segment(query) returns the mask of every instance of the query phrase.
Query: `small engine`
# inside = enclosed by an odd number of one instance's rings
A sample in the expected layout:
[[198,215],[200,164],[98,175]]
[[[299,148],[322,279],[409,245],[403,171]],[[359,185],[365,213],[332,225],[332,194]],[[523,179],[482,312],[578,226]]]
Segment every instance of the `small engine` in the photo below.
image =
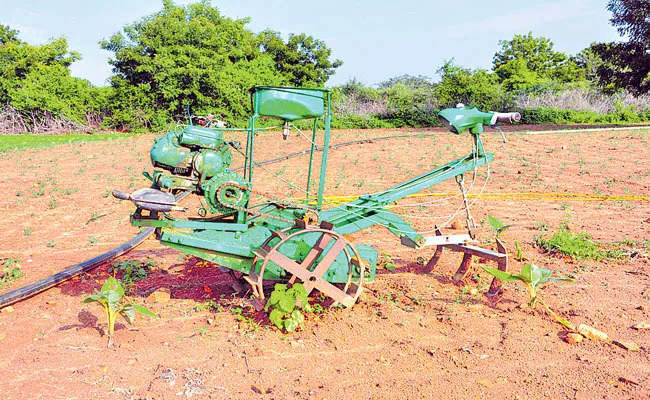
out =
[[181,130],[172,131],[156,139],[150,153],[153,166],[163,170],[155,170],[153,177],[148,176],[153,182],[152,188],[173,192],[180,190],[191,190],[204,197],[210,208],[210,213],[227,213],[246,206],[249,198],[249,188],[242,176],[230,170],[232,155],[230,148],[231,144],[223,140],[223,131],[193,126],[188,126]]

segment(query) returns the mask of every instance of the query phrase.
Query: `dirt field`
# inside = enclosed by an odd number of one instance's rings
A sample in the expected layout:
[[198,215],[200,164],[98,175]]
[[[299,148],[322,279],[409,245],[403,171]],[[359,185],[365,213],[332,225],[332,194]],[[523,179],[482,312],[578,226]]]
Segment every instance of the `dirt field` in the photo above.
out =
[[[118,347],[108,350],[101,326],[105,319],[99,306],[80,303],[109,276],[109,264],[0,312],[0,397],[7,399],[173,399],[178,398],[251,399],[647,399],[650,395],[650,330],[635,330],[632,325],[650,321],[650,156],[650,131],[644,130],[509,136],[506,144],[496,133],[485,134],[485,148],[496,155],[486,184],[486,169],[481,169],[470,193],[481,195],[471,208],[481,246],[494,247],[494,234],[485,220],[488,213],[513,226],[502,235],[511,255],[510,269],[517,270],[524,264],[514,260],[514,240],[518,240],[527,259],[562,276],[573,276],[576,282],[550,284],[539,294],[548,305],[576,325],[585,323],[607,333],[613,341],[636,342],[640,351],[627,350],[614,343],[588,340],[573,345],[563,341],[564,329],[539,306],[533,311],[526,306],[527,293],[514,283],[506,283],[500,302],[489,302],[483,295],[490,281],[477,262],[464,286],[456,286],[450,280],[461,258],[446,251],[434,272],[424,274],[422,265],[435,249],[412,250],[402,246],[386,229],[375,227],[354,235],[355,241],[376,246],[396,266],[393,272],[379,267],[377,277],[352,309],[330,309],[319,315],[310,315],[304,330],[283,335],[240,294],[233,293],[230,278],[213,265],[163,247],[153,238],[117,261],[133,260],[156,263],[146,279],[131,287],[132,299],[156,311],[161,318],[138,317],[132,327],[119,320],[115,336]],[[117,246],[139,232],[128,223],[133,206],[109,196],[112,188],[131,191],[148,185],[140,171],[151,170],[148,154],[153,134],[131,139],[64,146],[0,154],[4,194],[1,200],[0,260],[18,259],[25,275],[0,293],[28,284]],[[429,131],[430,136],[381,141],[331,151],[326,194],[349,195],[378,191],[470,152],[470,136]],[[572,232],[585,232],[596,240],[624,250],[629,257],[606,261],[579,261],[545,253],[533,245],[535,236],[550,237],[564,222]],[[408,220],[422,232],[442,224],[446,232],[463,233],[464,212],[450,219],[460,204],[457,185],[450,181],[433,189],[450,196],[407,199],[401,205],[427,200],[430,204],[394,210],[414,216]],[[273,172],[292,182],[300,182],[307,157],[299,157],[256,171],[257,188],[281,195],[291,191],[269,175]],[[310,147],[299,135],[283,142],[278,131],[258,137],[258,161]],[[333,142],[405,133],[406,131],[334,131]],[[154,303],[146,298],[161,286],[171,288],[171,301]],[[597,195],[621,196],[604,200]]]

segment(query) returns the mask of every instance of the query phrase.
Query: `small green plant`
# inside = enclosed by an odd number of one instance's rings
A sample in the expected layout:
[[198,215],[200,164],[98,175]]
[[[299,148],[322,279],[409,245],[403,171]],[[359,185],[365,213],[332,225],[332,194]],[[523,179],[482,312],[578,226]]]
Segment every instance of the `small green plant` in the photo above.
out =
[[107,324],[108,330],[107,334],[108,338],[108,347],[113,346],[113,340],[115,323],[118,315],[122,315],[125,320],[131,325],[134,320],[136,311],[144,315],[158,317],[155,313],[148,309],[140,305],[131,302],[122,304],[125,292],[124,287],[120,281],[113,277],[109,277],[104,284],[99,292],[93,295],[88,296],[81,301],[84,303],[96,302],[101,305],[104,310],[107,320]]
[[213,299],[209,299],[202,303],[197,304],[194,308],[194,310],[199,312],[207,310],[208,311],[213,311],[216,313],[223,312],[224,308],[216,301]]
[[536,222],[535,225],[536,229],[542,231],[548,231],[548,227],[547,223],[543,222]]
[[519,273],[512,273],[485,266],[481,266],[486,272],[505,282],[516,281],[522,282],[527,288],[529,293],[529,307],[534,308],[538,300],[555,319],[562,325],[569,329],[574,329],[573,324],[554,313],[542,300],[537,298],[538,292],[542,286],[550,282],[557,281],[564,281],[573,282],[574,279],[562,277],[552,277],[552,271],[544,268],[538,267],[534,263],[530,263],[523,266]]
[[382,253],[381,258],[379,262],[382,267],[389,271],[394,271],[396,266],[392,259],[391,255],[387,253]]
[[10,285],[16,280],[25,275],[25,273],[21,270],[19,265],[20,261],[17,259],[9,258],[2,262],[2,268],[0,271],[0,289]]
[[512,224],[508,225],[504,225],[501,221],[494,217],[490,215],[487,215],[488,220],[492,230],[496,232],[496,236],[498,240],[499,239],[502,233],[509,228],[515,225]]
[[28,236],[32,234],[34,230],[26,228],[23,230],[23,234],[26,236]]
[[245,334],[251,338],[254,332],[262,327],[256,322],[254,318],[245,313],[244,309],[240,307],[234,307],[230,309],[231,313],[236,316],[237,320],[246,324]]
[[591,240],[591,237],[585,233],[581,233],[575,234],[570,231],[565,223],[548,239],[540,237],[535,237],[535,244],[549,253],[559,253],[568,256],[577,260],[585,260],[589,259],[597,261],[604,259],[617,259],[625,256],[621,250],[605,250],[601,249],[598,243]]
[[516,238],[514,243],[515,247],[515,255],[516,253],[515,259],[520,262],[525,261],[526,259],[523,254],[523,252],[517,239]]
[[52,240],[53,241],[48,241],[46,244],[47,247],[52,248],[56,246],[56,241]]
[[133,260],[126,260],[121,262],[112,264],[108,269],[108,273],[118,274],[120,275],[120,279],[126,286],[130,286],[136,282],[145,279],[149,276],[150,269],[155,266],[155,261],[151,260],[144,262]]
[[304,285],[300,283],[296,283],[289,288],[287,284],[276,284],[272,293],[265,307],[265,311],[272,309],[268,317],[278,328],[287,332],[292,332],[304,325],[304,316],[303,312],[313,312],[313,308],[310,304]]

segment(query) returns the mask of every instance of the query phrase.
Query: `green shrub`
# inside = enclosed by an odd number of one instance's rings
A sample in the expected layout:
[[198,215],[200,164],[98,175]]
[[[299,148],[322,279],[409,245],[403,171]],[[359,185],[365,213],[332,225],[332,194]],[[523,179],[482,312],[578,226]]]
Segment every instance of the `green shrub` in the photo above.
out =
[[568,256],[577,260],[592,260],[599,261],[605,259],[617,259],[622,257],[623,253],[619,250],[609,250],[601,249],[600,245],[596,242],[592,241],[590,236],[585,233],[579,233],[575,234],[569,231],[567,225],[562,225],[557,232],[548,239],[541,237],[535,237],[535,243],[549,253],[559,253]]

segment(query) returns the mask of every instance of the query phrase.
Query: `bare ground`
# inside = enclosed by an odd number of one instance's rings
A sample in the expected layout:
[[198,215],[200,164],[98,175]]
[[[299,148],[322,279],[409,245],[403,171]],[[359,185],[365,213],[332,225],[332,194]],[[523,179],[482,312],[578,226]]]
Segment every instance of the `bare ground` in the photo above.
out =
[[[434,251],[405,249],[386,229],[374,227],[353,236],[357,242],[374,245],[396,265],[393,272],[380,268],[376,282],[368,284],[360,302],[351,309],[330,309],[319,315],[310,315],[302,332],[280,334],[262,313],[256,313],[243,295],[233,293],[230,278],[212,265],[165,248],[152,239],[119,260],[154,260],[156,265],[149,277],[132,288],[133,299],[152,308],[161,318],[138,318],[134,326],[117,325],[115,350],[106,348],[101,309],[79,302],[109,275],[107,265],[0,312],[0,389],[6,399],[142,398],[387,399],[401,398],[480,399],[645,399],[650,395],[649,330],[635,330],[631,326],[650,319],[650,268],[646,241],[650,238],[650,170],[648,130],[543,135],[511,135],[505,145],[497,135],[486,135],[486,148],[495,154],[486,187],[483,169],[470,193],[481,195],[472,208],[482,246],[493,247],[493,234],[485,220],[488,213],[513,226],[502,235],[512,254],[516,238],[528,260],[577,281],[549,285],[540,295],[555,311],[576,324],[585,323],[608,333],[612,340],[638,343],[640,351],[629,351],[611,342],[585,341],[572,345],[563,341],[564,329],[539,307],[532,311],[524,305],[528,295],[511,282],[498,302],[490,302],[482,294],[490,283],[487,275],[475,268],[463,285],[454,285],[450,279],[459,262],[458,254],[446,253],[434,271],[425,274],[422,264]],[[25,275],[2,292],[30,283],[121,244],[137,233],[127,220],[133,206],[108,196],[111,189],[133,190],[148,185],[139,172],[150,169],[148,155],[152,134],[130,139],[0,154],[4,195],[0,203],[4,215],[0,237],[0,259],[17,258]],[[381,190],[470,151],[468,137],[427,131],[434,136],[374,142],[331,151],[327,195],[359,194]],[[574,232],[586,232],[596,240],[621,248],[631,257],[607,261],[579,261],[545,253],[533,246],[535,235],[550,236],[564,222]],[[454,182],[440,185],[434,191],[455,195],[446,201],[395,211],[421,217],[409,220],[423,232],[440,223],[450,233],[453,220],[464,224],[464,214],[450,218],[460,202]],[[260,188],[281,195],[288,189],[270,177],[270,170],[295,183],[303,174],[304,158],[295,158],[256,172]],[[309,147],[299,136],[284,142],[276,132],[260,136],[257,147],[260,160]],[[333,142],[404,133],[400,131],[337,131]],[[154,303],[146,297],[161,286],[171,288],[171,301]],[[202,309],[209,298],[219,310]],[[569,193],[592,196],[573,201]],[[511,261],[512,270],[524,264]],[[620,196],[605,200],[596,195]]]

